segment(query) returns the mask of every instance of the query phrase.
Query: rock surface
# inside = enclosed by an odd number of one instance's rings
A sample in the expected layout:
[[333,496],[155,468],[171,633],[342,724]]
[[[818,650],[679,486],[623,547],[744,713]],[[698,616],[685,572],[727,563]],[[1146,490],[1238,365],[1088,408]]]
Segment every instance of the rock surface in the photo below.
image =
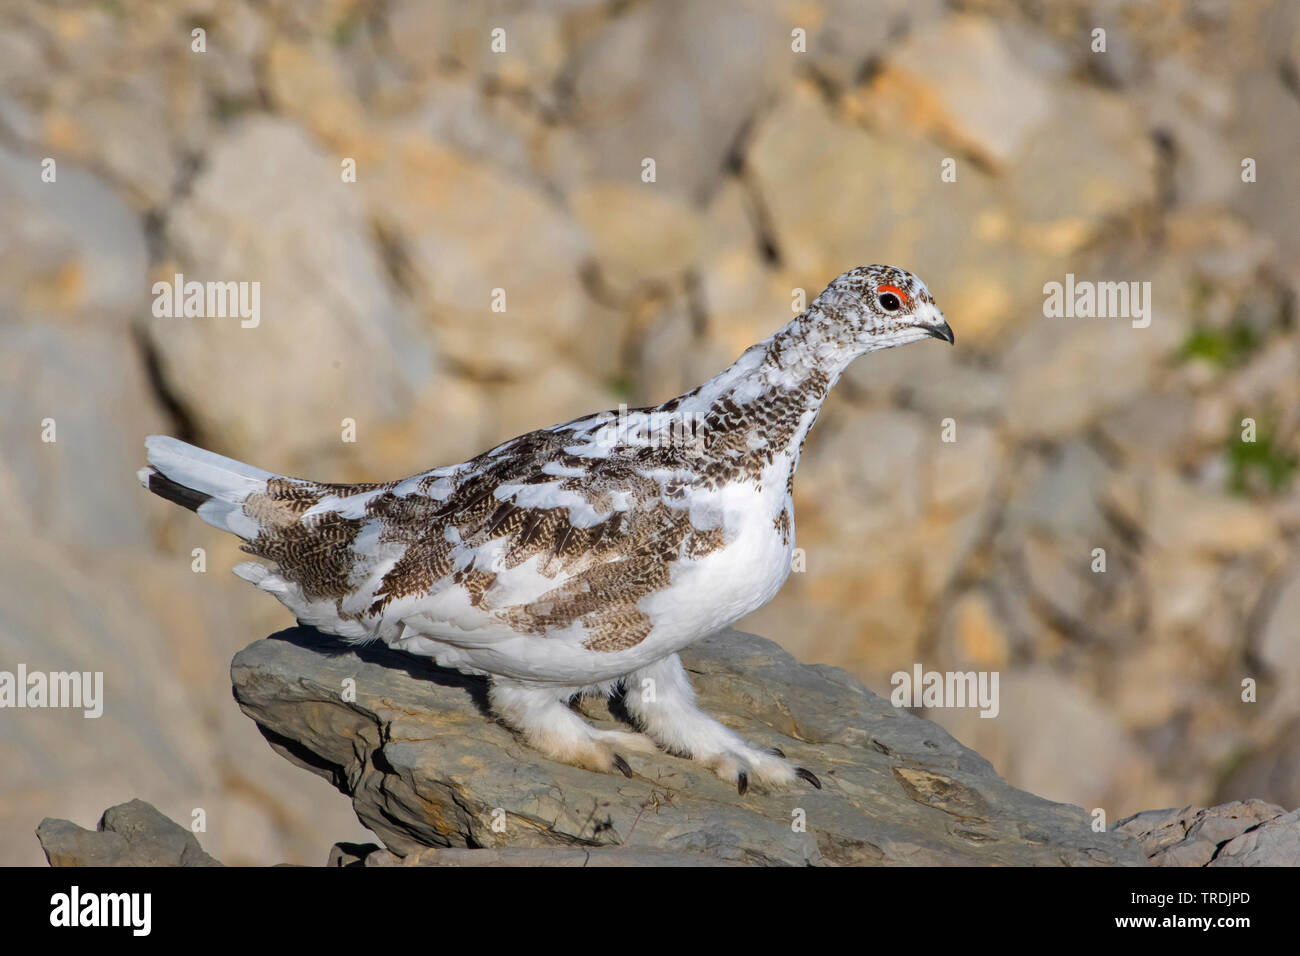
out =
[[674,867],[719,867],[738,866],[743,864],[697,853],[623,847],[597,849],[593,848],[502,848],[498,849],[428,848],[400,857],[387,850],[372,845],[353,848],[364,852],[350,855],[338,845],[331,851],[330,866],[390,867],[395,866],[473,867],[635,867],[639,866]]
[[[1163,866],[1300,866],[1300,809],[1289,813],[1263,801],[1253,799],[1207,808],[1143,811],[1119,823],[1118,832],[1136,838],[1152,864]],[[95,832],[65,820],[45,818],[36,834],[51,866],[222,866],[199,846],[195,836],[146,802],[136,799],[106,810]],[[444,847],[427,847],[399,855],[378,845],[341,842],[330,847],[326,867],[416,867],[708,867],[745,865],[745,861],[714,856],[709,850],[691,851],[628,846]]]
[[[892,260],[924,277],[957,332],[958,346],[920,345],[864,357],[834,390],[805,452],[794,494],[805,569],[741,626],[882,688],[895,669],[1000,670],[1005,700],[997,721],[950,709],[925,713],[989,759],[1014,786],[1121,818],[1142,807],[1210,806],[1247,797],[1300,806],[1300,672],[1296,576],[1300,561],[1300,230],[1293,160],[1300,151],[1300,5],[1286,0],[1182,3],[1194,16],[1142,15],[1136,3],[909,0],[800,0],[796,3],[388,0],[384,3],[0,3],[0,520],[8,546],[0,560],[0,660],[106,674],[104,718],[23,709],[0,719],[0,866],[41,862],[31,830],[47,812],[88,823],[138,791],[175,819],[208,809],[207,847],[228,864],[320,863],[323,845],[368,839],[348,805],[275,754],[227,699],[226,665],[249,638],[290,625],[288,613],[228,572],[243,556],[232,539],[137,487],[141,437],[164,431],[269,468],[329,481],[385,480],[465,459],[521,432],[601,409],[659,401],[697,385],[776,328],[844,267]],[[180,272],[191,280],[261,282],[261,324],[152,317],[152,283]],[[1075,278],[1150,284],[1151,323],[1045,316],[1043,286]],[[1043,726],[1078,729],[1069,749],[1045,747]],[[204,54],[187,42],[198,21],[208,29]],[[1107,29],[1107,52],[1091,49],[1094,26]]]
[[141,799],[134,800],[106,809],[94,832],[66,820],[46,818],[37,829],[37,836],[50,866],[221,866],[219,862],[204,851],[193,834]]
[[1289,813],[1279,807],[1257,799],[1227,803],[1211,808],[1192,808],[1145,811],[1121,821],[1117,829],[1138,839],[1152,864],[1163,866],[1300,866],[1300,808]]
[[[234,658],[231,674],[237,701],[281,755],[327,778],[351,798],[358,816],[398,859],[441,865],[448,857],[418,855],[429,848],[552,849],[626,848],[696,854],[739,863],[775,865],[895,864],[1038,865],[1142,864],[1142,852],[1128,835],[1092,832],[1088,816],[1077,807],[1049,802],[1009,786],[985,760],[936,725],[893,707],[837,668],[801,665],[771,641],[729,630],[700,642],[683,655],[705,708],[760,745],[775,746],[820,776],[825,789],[740,795],[697,764],[667,755],[630,756],[634,778],[597,774],[552,762],[527,748],[484,711],[486,683],[383,648],[352,648],[302,626],[252,644]],[[599,724],[613,719],[604,702],[585,702],[584,712]]]

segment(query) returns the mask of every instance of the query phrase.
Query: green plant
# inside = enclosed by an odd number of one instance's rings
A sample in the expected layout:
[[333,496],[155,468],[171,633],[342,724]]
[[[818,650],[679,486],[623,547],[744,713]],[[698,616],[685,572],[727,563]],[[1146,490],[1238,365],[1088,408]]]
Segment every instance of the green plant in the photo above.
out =
[[1295,452],[1280,445],[1275,424],[1271,422],[1260,422],[1254,441],[1244,441],[1239,432],[1234,433],[1226,448],[1229,470],[1227,484],[1230,491],[1237,494],[1259,493],[1264,490],[1275,493],[1288,486],[1300,462],[1300,457]]
[[1199,326],[1192,332],[1179,349],[1179,356],[1183,361],[1198,359],[1203,360],[1222,368],[1232,367],[1239,364],[1262,344],[1260,336],[1251,326],[1241,322],[1234,322],[1225,327],[1219,328]]

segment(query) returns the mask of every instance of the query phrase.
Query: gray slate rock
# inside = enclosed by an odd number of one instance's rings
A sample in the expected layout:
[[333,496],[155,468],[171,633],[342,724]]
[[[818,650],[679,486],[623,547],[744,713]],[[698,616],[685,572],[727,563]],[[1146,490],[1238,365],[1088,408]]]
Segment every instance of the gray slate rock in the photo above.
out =
[[427,848],[400,858],[387,850],[379,849],[365,857],[361,864],[367,867],[415,866],[450,867],[566,867],[578,868],[601,867],[730,867],[744,864],[701,854],[629,847],[553,849],[520,847],[495,849]]
[[1116,829],[1139,839],[1152,864],[1163,866],[1300,866],[1300,808],[1289,813],[1282,808],[1258,799],[1231,802],[1210,808],[1186,808],[1144,811],[1121,821]]
[[45,818],[35,832],[51,866],[222,866],[204,851],[193,834],[144,801],[135,799],[106,809],[94,832],[66,820]]
[[[235,697],[278,753],[326,778],[352,799],[356,813],[395,857],[419,860],[425,848],[568,849],[626,848],[703,855],[718,860],[761,865],[923,864],[1142,865],[1145,854],[1128,834],[1095,833],[1081,808],[1050,802],[1011,787],[980,757],[933,723],[891,706],[839,668],[801,664],[771,641],[728,629],[698,643],[682,656],[706,709],[757,744],[780,747],[794,762],[818,773],[825,789],[739,795],[708,770],[672,755],[626,755],[635,777],[598,774],[552,762],[522,744],[486,711],[486,683],[379,646],[353,647],[301,626],[256,642],[237,654],[231,666]],[[587,701],[582,711],[600,726],[617,726],[607,703]]]

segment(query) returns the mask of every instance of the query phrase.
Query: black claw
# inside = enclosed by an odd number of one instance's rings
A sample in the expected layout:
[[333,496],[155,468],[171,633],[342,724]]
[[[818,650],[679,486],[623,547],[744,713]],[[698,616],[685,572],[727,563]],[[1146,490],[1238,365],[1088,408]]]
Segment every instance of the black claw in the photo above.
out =
[[631,768],[623,757],[615,752],[613,759],[614,766],[627,778],[632,778],[633,772]]
[[817,789],[822,790],[822,785],[818,778],[810,771],[801,767],[796,769],[796,775],[805,780]]
[[780,748],[776,747],[770,748],[770,752],[774,755],[780,758],[785,758],[785,754]]
[[747,792],[748,786],[748,778],[747,773],[743,771],[739,773],[737,783],[738,794],[743,796]]

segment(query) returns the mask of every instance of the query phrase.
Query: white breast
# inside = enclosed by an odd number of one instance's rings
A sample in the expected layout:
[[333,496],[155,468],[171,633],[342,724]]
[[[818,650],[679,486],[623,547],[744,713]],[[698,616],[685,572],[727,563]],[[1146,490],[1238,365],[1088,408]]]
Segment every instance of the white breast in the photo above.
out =
[[645,644],[663,656],[736,621],[771,600],[788,576],[793,548],[793,533],[787,542],[775,523],[785,505],[784,480],[774,486],[781,489],[778,494],[767,481],[761,493],[750,485],[732,485],[716,493],[724,519],[726,546],[697,560],[674,565],[671,587],[646,596],[639,604],[655,624]]

